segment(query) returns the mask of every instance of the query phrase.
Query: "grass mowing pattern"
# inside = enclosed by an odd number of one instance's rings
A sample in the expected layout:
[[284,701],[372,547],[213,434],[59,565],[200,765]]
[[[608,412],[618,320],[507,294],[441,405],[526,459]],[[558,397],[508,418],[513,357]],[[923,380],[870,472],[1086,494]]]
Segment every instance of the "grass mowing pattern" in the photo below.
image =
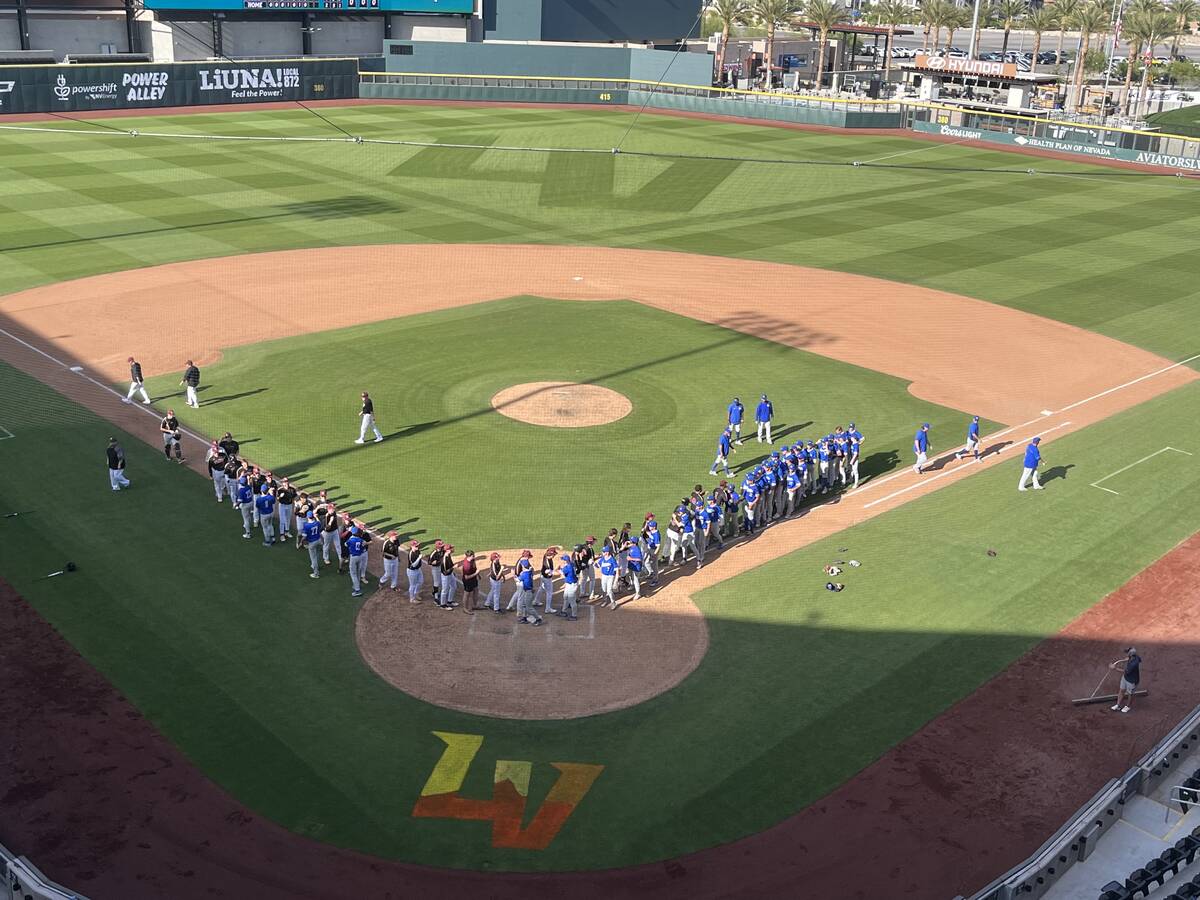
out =
[[[234,348],[205,372],[200,411],[175,403],[183,423],[213,435],[230,428],[256,462],[328,491],[330,498],[384,532],[395,525],[405,540],[447,538],[460,549],[571,544],[654,510],[665,521],[669,511],[710,469],[729,400],[739,394],[750,413],[742,431],[752,439],[732,457],[732,467],[741,472],[773,448],[754,442],[753,409],[765,389],[776,407],[775,442],[817,438],[852,420],[867,434],[860,470],[864,479],[911,460],[909,446],[917,424],[930,421],[937,447],[961,440],[968,416],[912,397],[899,379],[627,301],[581,303],[530,298],[517,298]],[[558,380],[595,382],[629,397],[634,407],[630,415],[604,426],[579,429],[546,428],[513,421],[490,408],[490,397],[512,384]],[[387,442],[357,448],[359,386],[369,386]],[[153,397],[179,392],[177,373],[149,380]],[[298,373],[326,373],[314,381]]]
[[[1200,351],[1200,318],[1190,314],[1197,300],[1192,236],[1200,223],[1197,185],[1179,180],[1115,173],[1112,169],[887,136],[846,136],[644,114],[624,149],[845,162],[893,157],[895,162],[939,170],[790,166],[717,160],[677,160],[343,144],[246,143],[128,136],[80,126],[80,135],[0,131],[0,292],[88,274],[196,257],[286,248],[379,242],[480,241],[595,244],[727,255],[811,265],[907,281],[990,300],[1086,327],[1180,360]],[[602,110],[363,106],[322,110],[349,132],[369,137],[520,146],[611,148],[627,126],[630,113]],[[150,117],[120,121],[122,127],[196,134],[217,133],[251,136],[339,135],[300,110]],[[986,171],[1028,166],[1061,177],[1003,174]]]
[[[1017,459],[701,593],[697,600],[711,623],[712,649],[697,671],[676,689],[634,709],[571,722],[515,722],[474,717],[422,704],[380,682],[358,659],[353,644],[354,605],[344,580],[309,581],[300,554],[241,541],[235,514],[214,502],[203,478],[165,462],[157,451],[124,435],[133,489],[112,495],[104,472],[103,445],[113,428],[20,373],[0,364],[0,423],[16,436],[0,443],[0,464],[9,472],[54,471],[57,477],[8,479],[0,486],[0,506],[34,511],[6,526],[0,570],[204,771],[249,806],[296,831],[384,856],[438,865],[521,870],[595,868],[654,860],[759,831],[815,800],[1190,534],[1200,493],[1200,467],[1192,459],[1166,453],[1109,481],[1119,498],[1087,485],[1163,445],[1200,449],[1200,386],[1187,386],[1053,444],[1047,452],[1046,492],[1019,495]],[[411,806],[441,750],[431,729],[483,734],[484,748],[463,789],[468,796],[488,796],[494,758],[534,760],[530,805],[538,805],[552,781],[551,761],[600,762],[606,770],[550,848],[542,852],[488,850],[487,824],[410,819]],[[820,568],[841,545],[865,565],[847,575],[848,591],[829,595]],[[37,582],[69,556],[81,567],[70,577]],[[820,674],[821,691],[804,690]]]

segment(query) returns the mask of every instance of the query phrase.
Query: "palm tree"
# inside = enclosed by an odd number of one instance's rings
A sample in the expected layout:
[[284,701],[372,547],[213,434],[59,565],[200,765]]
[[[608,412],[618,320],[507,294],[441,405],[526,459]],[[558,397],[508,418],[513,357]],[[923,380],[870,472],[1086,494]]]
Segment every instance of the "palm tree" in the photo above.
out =
[[1027,29],[1033,32],[1034,38],[1030,68],[1031,73],[1036,73],[1043,35],[1047,31],[1054,29],[1056,25],[1056,18],[1053,13],[1052,9],[1044,6],[1030,12],[1026,17],[1024,25]]
[[829,31],[847,20],[847,9],[837,0],[809,0],[804,9],[804,17],[819,30],[818,63],[815,86],[820,89],[824,74],[826,53]]
[[777,28],[788,24],[799,9],[798,0],[752,0],[749,10],[753,15],[766,29],[765,63],[767,68],[766,86],[770,89],[774,42]]
[[1014,24],[1030,11],[1027,0],[999,0],[994,7],[995,18],[1003,26],[1004,34],[1001,53],[1005,55],[1009,43],[1011,30]]
[[1082,0],[1055,0],[1051,8],[1051,12],[1055,19],[1059,33],[1056,54],[1056,64],[1061,64],[1062,60],[1065,34],[1082,5]]
[[743,23],[747,12],[747,5],[746,0],[712,0],[709,6],[709,11],[715,18],[721,29],[721,43],[717,63],[718,78],[724,75],[725,71],[726,51],[731,32],[734,27]]
[[941,29],[945,24],[952,4],[947,0],[924,0],[921,9],[921,20],[925,27],[925,35],[923,48],[927,53],[930,49],[929,40],[931,33],[933,37],[932,50],[935,54],[940,44]]
[[1080,51],[1075,63],[1074,81],[1075,85],[1075,99],[1074,106],[1078,107],[1082,101],[1086,65],[1085,63],[1093,34],[1104,33],[1110,21],[1110,13],[1098,3],[1089,3],[1078,10],[1071,23],[1080,31],[1081,39]]
[[[890,62],[896,27],[907,23],[912,16],[912,10],[901,0],[883,0],[871,7],[870,16],[876,24],[887,28],[885,45],[884,79],[887,80],[890,70]],[[1200,2],[1200,0],[1180,0],[1180,2]]]
[[1177,57],[1180,37],[1185,34],[1190,33],[1192,22],[1200,18],[1200,0],[1176,0],[1170,8],[1176,16],[1177,31],[1172,42],[1171,55],[1173,59]]
[[[1146,57],[1153,57],[1155,46],[1172,38],[1177,33],[1176,16],[1173,12],[1163,11],[1145,14],[1145,28],[1143,35]],[[1139,91],[1139,105],[1148,104],[1148,97],[1152,66],[1150,60],[1146,59],[1143,66],[1142,79]]]
[[1129,50],[1124,81],[1124,97],[1122,111],[1123,115],[1129,116],[1131,100],[1131,87],[1138,59],[1145,41],[1149,35],[1148,14],[1144,12],[1130,11],[1123,16],[1121,23],[1121,37],[1127,42]]
[[947,52],[953,48],[953,38],[956,31],[970,26],[972,19],[972,11],[966,7],[953,6],[949,11],[945,21],[945,25],[947,29]]

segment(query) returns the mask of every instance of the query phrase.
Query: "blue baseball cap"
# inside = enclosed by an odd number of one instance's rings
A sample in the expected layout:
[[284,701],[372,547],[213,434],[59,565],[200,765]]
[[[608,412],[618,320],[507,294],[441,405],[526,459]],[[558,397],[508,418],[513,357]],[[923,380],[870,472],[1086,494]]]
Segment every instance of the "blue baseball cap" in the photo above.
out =
[[1038,436],[1032,439],[1032,443],[1036,444],[1040,443],[1042,437]]
[[350,534],[356,535],[360,534],[360,529],[356,526],[352,526],[350,530]]
[[929,423],[923,423],[922,428],[927,428],[931,427]]
[[854,429],[855,428],[855,424],[852,422],[851,421],[848,425],[849,430],[850,429]]

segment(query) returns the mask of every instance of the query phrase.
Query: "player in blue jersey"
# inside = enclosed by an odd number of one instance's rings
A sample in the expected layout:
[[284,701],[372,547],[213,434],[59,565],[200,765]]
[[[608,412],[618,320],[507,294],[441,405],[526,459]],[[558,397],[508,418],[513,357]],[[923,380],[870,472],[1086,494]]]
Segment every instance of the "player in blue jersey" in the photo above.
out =
[[959,459],[972,452],[976,462],[981,461],[980,448],[979,423],[980,418],[977,414],[972,420],[968,427],[964,449],[955,453],[955,460]]

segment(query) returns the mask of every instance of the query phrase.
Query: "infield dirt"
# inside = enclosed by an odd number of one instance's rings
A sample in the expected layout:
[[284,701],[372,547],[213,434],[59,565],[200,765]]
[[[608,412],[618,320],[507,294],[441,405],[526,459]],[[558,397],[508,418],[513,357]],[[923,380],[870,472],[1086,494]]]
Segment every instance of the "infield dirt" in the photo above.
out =
[[[921,287],[803,267],[687,254],[602,248],[482,245],[391,245],[289,251],[194,261],[98,276],[28,290],[0,298],[3,329],[52,355],[52,359],[12,340],[0,340],[0,356],[153,445],[158,445],[157,419],[66,368],[77,364],[100,380],[118,383],[126,376],[125,358],[135,353],[149,374],[178,370],[186,357],[207,366],[229,346],[320,331],[522,294],[576,301],[627,299],[902,378],[919,398],[1018,426],[985,440],[987,462],[944,466],[936,475],[915,476],[905,467],[726,551],[698,572],[688,567],[646,601],[598,611],[593,640],[557,643],[580,688],[565,697],[521,690],[528,678],[550,664],[543,654],[515,653],[501,641],[484,650],[461,615],[439,626],[419,620],[447,614],[394,602],[395,594],[379,592],[364,605],[356,632],[363,655],[386,680],[420,699],[467,712],[512,718],[571,718],[633,705],[679,684],[702,660],[709,640],[703,618],[690,599],[693,593],[996,463],[1006,446],[1045,432],[1047,442],[1197,378],[1197,372],[1110,338],[1013,309]],[[627,670],[630,647],[669,645],[672,654],[645,653],[637,671]],[[402,639],[414,626],[439,629],[438,639]],[[213,323],[253,319],[254,329],[217,328]],[[472,659],[449,680],[445,666],[453,659]],[[201,447],[191,445],[192,465],[203,472]],[[349,291],[355,303],[330,302]]]

